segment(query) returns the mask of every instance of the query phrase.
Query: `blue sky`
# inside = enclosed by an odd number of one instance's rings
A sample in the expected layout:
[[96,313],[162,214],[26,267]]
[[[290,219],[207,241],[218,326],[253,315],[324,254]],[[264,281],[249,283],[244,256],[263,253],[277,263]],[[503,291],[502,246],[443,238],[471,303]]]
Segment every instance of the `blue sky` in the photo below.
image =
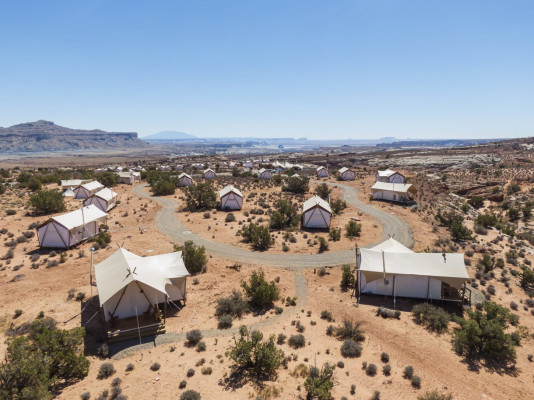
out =
[[513,137],[534,135],[534,1],[433,1],[369,0],[365,1],[265,0],[229,1],[120,1],[90,0],[6,1],[0,2],[0,127],[44,118],[72,128],[136,131],[142,136],[164,130],[177,130],[200,136],[243,136],[371,139],[386,136],[421,138]]

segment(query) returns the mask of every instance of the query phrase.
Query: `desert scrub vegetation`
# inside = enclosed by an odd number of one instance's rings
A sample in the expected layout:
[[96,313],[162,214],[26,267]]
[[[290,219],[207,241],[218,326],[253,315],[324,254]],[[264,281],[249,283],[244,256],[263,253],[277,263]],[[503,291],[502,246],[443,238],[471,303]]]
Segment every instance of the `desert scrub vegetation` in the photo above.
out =
[[362,348],[357,342],[351,339],[346,339],[341,347],[341,353],[343,357],[350,358],[354,358],[359,357],[361,356]]
[[288,341],[289,346],[295,349],[297,349],[301,348],[305,346],[306,342],[304,335],[300,334],[296,334],[298,335],[291,335]]
[[197,329],[193,329],[195,330],[188,331],[186,334],[187,345],[191,347],[195,346],[200,342],[203,337],[202,332]]
[[180,400],[201,400],[201,394],[193,390],[187,390],[180,396]]
[[267,282],[265,278],[263,268],[258,271],[253,271],[248,283],[245,280],[241,285],[244,290],[249,302],[250,306],[255,309],[258,310],[264,309],[272,306],[274,301],[279,300],[279,290],[274,281]]
[[337,338],[341,340],[347,340],[349,339],[358,342],[365,340],[364,332],[361,328],[361,323],[345,319],[341,325],[335,328],[334,333]]
[[207,266],[208,258],[206,254],[204,246],[196,246],[193,241],[186,241],[183,247],[177,246],[174,247],[174,251],[182,251],[183,260],[186,267],[188,271],[191,275],[195,275],[207,271]]
[[233,362],[232,368],[242,373],[252,374],[255,378],[269,378],[275,376],[284,356],[282,350],[278,349],[275,344],[275,335],[271,335],[265,342],[263,339],[263,334],[258,331],[254,331],[250,332],[245,326],[241,326],[239,333],[239,338],[235,343],[235,345],[226,352],[226,356]]
[[298,212],[297,205],[292,203],[286,199],[280,199],[275,204],[275,211],[272,213],[269,224],[271,229],[278,230],[294,227],[297,227],[300,221]]
[[31,323],[28,329],[28,335],[20,335],[8,339],[4,362],[0,366],[0,399],[43,399],[52,397],[52,393],[57,385],[62,386],[71,384],[86,377],[89,369],[89,361],[83,353],[83,346],[84,328],[76,328],[69,330],[57,329],[53,320],[48,318],[38,319]]
[[228,329],[232,327],[232,321],[233,323],[232,316],[227,314],[226,315],[222,315],[218,320],[218,329]]
[[340,287],[344,290],[347,290],[353,288],[355,284],[356,280],[355,274],[356,268],[348,264],[346,264],[342,266],[342,275],[340,283]]
[[314,367],[309,368],[309,373],[304,385],[307,395],[307,399],[320,399],[322,400],[331,399],[331,392],[334,385],[333,372],[335,370],[326,363],[320,370],[318,368]]
[[216,207],[217,203],[217,196],[210,182],[201,183],[195,184],[182,188],[185,196],[185,201],[186,205],[185,209],[188,211],[194,211],[206,209],[212,209]]
[[45,191],[39,191],[31,195],[29,201],[29,206],[33,209],[35,213],[42,214],[50,214],[65,211],[66,207],[62,193],[56,191],[50,190]]
[[437,391],[438,390],[432,390],[434,391],[427,392],[424,394],[418,396],[416,400],[451,400],[453,399],[452,394],[442,394]]
[[467,318],[454,316],[454,320],[458,323],[459,327],[454,330],[453,339],[453,344],[455,351],[459,354],[464,356],[469,360],[476,361],[482,359],[486,361],[507,365],[511,363],[515,363],[516,354],[515,347],[518,343],[517,338],[517,333],[506,333],[506,329],[511,325],[517,325],[518,319],[507,309],[493,302],[486,301],[479,309],[474,310],[466,309]]
[[249,224],[242,227],[238,232],[246,243],[251,243],[253,248],[256,250],[264,251],[273,246],[275,241],[270,232],[267,226],[260,225],[250,222]]
[[232,317],[241,318],[242,316],[250,311],[249,306],[246,299],[238,291],[234,289],[230,296],[218,299],[215,312],[215,316],[220,318],[226,315],[228,315]]
[[449,322],[451,318],[449,314],[444,309],[440,307],[434,306],[428,303],[423,303],[415,305],[412,309],[412,313],[414,322],[420,325],[425,326],[428,330],[440,333],[447,331]]
[[348,238],[352,239],[356,237],[359,237],[361,233],[362,225],[352,220],[346,224],[345,229],[345,233]]
[[113,375],[116,371],[112,363],[108,362],[106,362],[101,365],[98,372],[97,379],[101,379],[99,380],[105,379]]
[[377,310],[377,316],[380,316],[385,319],[390,318],[400,319],[401,313],[400,311],[396,310],[392,310],[385,307],[380,306]]

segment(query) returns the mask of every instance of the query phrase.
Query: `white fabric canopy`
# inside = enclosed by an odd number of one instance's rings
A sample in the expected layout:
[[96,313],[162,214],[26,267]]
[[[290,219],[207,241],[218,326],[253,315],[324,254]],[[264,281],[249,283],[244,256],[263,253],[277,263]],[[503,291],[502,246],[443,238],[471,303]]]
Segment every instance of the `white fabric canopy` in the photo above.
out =
[[57,222],[61,225],[70,230],[75,228],[80,227],[93,221],[102,220],[106,218],[108,214],[102,211],[94,205],[90,205],[68,213],[53,217],[51,219]]
[[412,188],[413,184],[395,183],[377,181],[371,188],[371,189],[376,190],[382,190],[400,193],[406,193],[410,191],[415,191],[415,188]]
[[314,196],[305,202],[304,201],[303,208],[303,213],[307,211],[316,206],[319,206],[327,211],[332,215],[332,211],[329,204],[324,200],[315,194]]
[[101,183],[95,180],[85,184],[81,185],[79,185],[89,191],[93,191],[104,187]]
[[378,176],[383,177],[389,177],[394,174],[398,172],[390,169],[385,169],[387,170],[379,170],[378,172]]
[[243,194],[237,189],[231,185],[228,185],[219,192],[221,198],[230,193],[231,191],[241,197],[243,197]]
[[142,257],[121,248],[107,258],[95,266],[95,274],[99,296],[101,306],[122,289],[131,283],[136,281],[144,284],[162,293],[167,293],[166,285],[173,285],[171,279],[186,277],[190,275],[184,265],[181,252],[177,252],[147,257]]
[[117,197],[118,196],[117,193],[108,188],[105,188],[101,190],[94,194],[94,196],[99,197],[106,201],[111,201]]

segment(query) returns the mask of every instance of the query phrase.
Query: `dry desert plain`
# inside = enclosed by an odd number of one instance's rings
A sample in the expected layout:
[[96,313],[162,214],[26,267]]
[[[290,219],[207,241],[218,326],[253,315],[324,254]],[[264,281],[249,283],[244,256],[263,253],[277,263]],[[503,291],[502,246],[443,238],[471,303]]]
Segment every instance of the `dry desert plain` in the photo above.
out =
[[[511,273],[508,280],[500,281],[501,271],[496,272],[496,278],[482,284],[481,279],[472,279],[479,290],[491,283],[496,290],[490,299],[508,308],[512,301],[520,306],[512,313],[517,314],[524,333],[514,370],[496,370],[483,365],[471,365],[453,351],[451,340],[455,323],[450,323],[447,332],[440,334],[430,332],[413,321],[410,311],[413,301],[399,301],[400,320],[376,317],[377,306],[393,307],[390,298],[367,298],[359,305],[350,291],[340,290],[341,264],[322,261],[343,259],[339,254],[353,251],[355,245],[368,246],[387,237],[382,218],[387,213],[405,222],[400,228],[405,240],[413,238],[413,250],[456,251],[465,253],[470,277],[475,278],[477,261],[485,251],[503,259],[512,249],[520,252],[521,262],[534,262],[532,247],[518,245],[518,241],[492,229],[471,241],[458,243],[451,241],[448,230],[436,223],[434,216],[441,201],[461,204],[464,200],[442,193],[439,186],[465,171],[448,172],[446,179],[435,180],[416,170],[406,172],[420,188],[415,208],[369,200],[370,187],[374,181],[374,170],[361,168],[356,181],[339,183],[334,177],[322,179],[333,187],[332,198],[345,198],[349,188],[357,189],[358,202],[350,202],[343,212],[333,218],[333,226],[342,228],[351,217],[360,218],[362,225],[361,237],[352,241],[343,235],[339,242],[329,242],[329,250],[319,255],[315,235],[328,237],[328,233],[292,232],[297,243],[287,241],[290,251],[282,252],[283,232],[274,232],[275,246],[264,252],[254,251],[235,234],[241,221],[246,221],[258,196],[265,196],[270,206],[283,195],[279,187],[250,179],[234,182],[245,195],[244,210],[234,212],[237,221],[225,224],[225,212],[212,210],[207,218],[203,212],[185,212],[180,189],[172,196],[152,197],[144,182],[134,186],[118,185],[114,189],[120,196],[120,204],[109,213],[108,224],[113,243],[94,254],[96,264],[116,251],[118,244],[142,256],[172,252],[175,244],[183,244],[184,230],[174,235],[168,224],[183,224],[192,240],[212,242],[207,272],[187,279],[187,306],[166,320],[166,334],[140,344],[133,342],[113,347],[111,360],[97,358],[96,351],[104,335],[98,314],[87,323],[97,309],[96,289],[89,286],[90,242],[68,250],[65,262],[54,265],[61,255],[39,248],[36,236],[16,245],[13,258],[0,261],[1,308],[0,323],[0,354],[4,355],[9,331],[33,319],[41,312],[57,321],[60,328],[67,329],[84,325],[86,329],[86,352],[91,361],[88,377],[57,392],[57,399],[75,399],[87,391],[95,399],[110,388],[113,377],[121,377],[123,394],[132,399],[178,399],[187,388],[198,391],[204,399],[284,399],[305,398],[303,366],[335,364],[333,398],[368,399],[378,390],[382,399],[413,399],[427,391],[435,389],[442,393],[452,393],[454,399],[528,399],[534,392],[533,363],[527,359],[533,352],[534,315],[524,302],[528,297],[519,285],[519,278]],[[293,350],[287,343],[279,345],[289,359],[286,366],[279,369],[276,379],[258,382],[232,379],[231,363],[224,353],[234,342],[240,325],[260,330],[265,336],[283,334],[288,337],[297,333],[297,322],[304,326],[305,347]],[[277,315],[272,309],[260,314],[248,313],[240,320],[234,319],[232,329],[218,330],[215,314],[217,299],[227,296],[260,267],[269,281],[277,279],[282,298],[297,297],[296,306],[277,301],[283,312]],[[13,188],[1,196],[0,227],[8,229],[0,238],[3,244],[21,236],[32,223],[46,220],[27,211],[28,190]],[[342,342],[326,334],[327,325],[339,325],[345,319],[361,322],[365,335],[362,355],[357,358],[343,358],[340,352]],[[185,346],[184,333],[193,329],[201,329],[207,348],[204,352]],[[416,389],[401,375],[409,364],[421,378],[421,389]],[[97,380],[98,368],[105,362],[112,362],[117,372],[109,379]],[[382,352],[390,354],[391,376],[382,374]],[[498,203],[486,200],[480,212],[491,210],[505,214]],[[369,376],[362,368],[362,361],[379,366],[376,376]],[[221,175],[213,183],[219,190],[234,178]],[[79,208],[80,200],[67,199],[68,210]],[[334,323],[320,318],[323,309],[331,312]],[[522,182],[521,193],[528,194],[534,184]],[[466,214],[466,225],[474,230],[474,215]],[[163,224],[162,213],[170,207],[172,212]],[[310,194],[292,199],[300,205]],[[327,266],[325,275],[317,274],[320,265]],[[365,207],[381,211],[372,217]],[[152,371],[151,365],[160,363],[160,370]],[[196,372],[190,378],[186,374],[191,367]],[[38,261],[30,261],[32,254],[39,254]],[[184,379],[187,383],[185,390],[178,387]],[[15,310],[22,310],[22,314],[14,319]],[[126,371],[128,364],[134,364],[134,370]],[[320,182],[312,181],[310,191]],[[15,215],[8,215],[7,210],[16,210]],[[318,260],[305,266],[308,259]],[[351,385],[355,385],[355,393],[351,395]],[[287,262],[280,262],[280,257],[287,257]],[[507,264],[511,271],[518,268]],[[229,268],[237,263],[242,267]]]

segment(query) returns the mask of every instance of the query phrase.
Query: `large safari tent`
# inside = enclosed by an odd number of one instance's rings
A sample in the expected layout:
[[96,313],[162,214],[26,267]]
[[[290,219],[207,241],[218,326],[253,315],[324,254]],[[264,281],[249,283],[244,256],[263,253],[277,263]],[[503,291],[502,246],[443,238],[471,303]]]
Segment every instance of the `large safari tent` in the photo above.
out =
[[107,212],[117,205],[118,194],[112,190],[108,188],[104,188],[91,196],[84,200],[83,204],[86,206],[93,204],[103,211]]
[[244,195],[237,189],[231,185],[228,185],[220,191],[221,209],[226,210],[240,210],[242,207]]
[[371,187],[372,195],[373,199],[380,200],[385,200],[397,202],[407,202],[412,200],[412,195],[415,195],[417,191],[415,187],[411,184],[403,183],[392,183],[386,182],[378,181]]
[[97,181],[91,181],[91,182],[79,185],[74,190],[76,200],[77,199],[84,199],[89,197],[104,188],[102,184]]
[[395,304],[397,297],[417,298],[421,299],[447,301],[462,301],[465,293],[465,283],[469,278],[464,261],[464,255],[460,253],[416,253],[391,238],[370,249],[361,248],[359,252],[357,267],[357,278],[358,300],[362,294],[368,294],[392,296]]
[[302,212],[302,227],[309,229],[328,229],[330,226],[330,220],[332,215],[332,211],[328,202],[327,202],[315,194],[314,196],[305,202],[304,201]]
[[119,248],[116,252],[95,266],[95,275],[101,309],[103,313],[109,340],[113,341],[165,332],[164,328],[167,306],[179,309],[183,306],[179,303],[186,300],[186,278],[189,274],[184,264],[181,252],[176,252],[146,257],[139,256],[123,248]]
[[71,212],[57,216],[51,218],[37,228],[40,247],[51,248],[67,248],[74,246],[87,239],[91,238],[99,233],[99,226],[106,222],[107,214],[92,204]]

